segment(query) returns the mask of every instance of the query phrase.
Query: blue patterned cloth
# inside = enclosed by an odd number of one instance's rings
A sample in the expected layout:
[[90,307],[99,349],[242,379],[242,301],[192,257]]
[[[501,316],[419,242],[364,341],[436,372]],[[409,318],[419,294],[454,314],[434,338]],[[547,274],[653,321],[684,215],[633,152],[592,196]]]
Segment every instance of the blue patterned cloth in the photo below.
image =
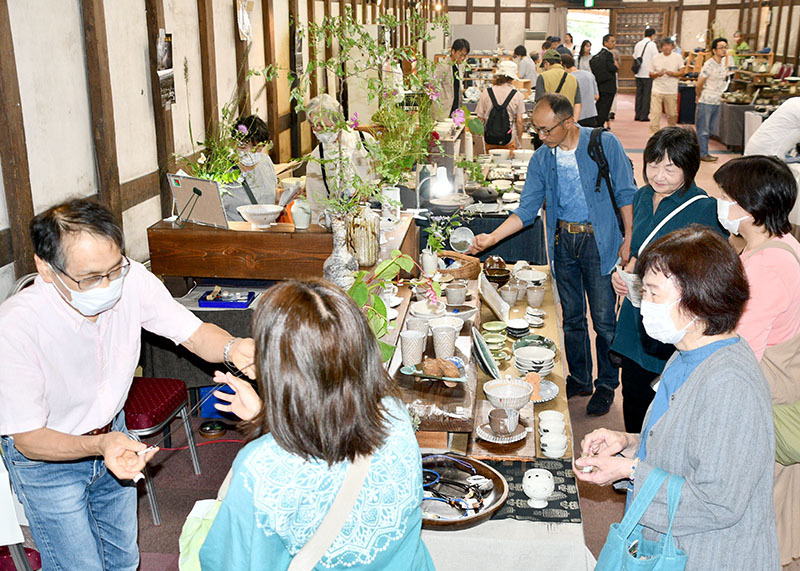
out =
[[559,220],[570,222],[589,222],[589,214],[581,183],[581,179],[575,154],[576,149],[566,151],[557,147],[553,151],[556,155],[557,172],[559,184],[558,201],[556,212]]
[[[280,448],[269,433],[247,445],[237,456],[230,488],[199,555],[203,570],[287,569],[292,558],[314,534],[330,508],[343,482],[349,462],[343,462],[330,467],[323,461],[306,461]],[[354,508],[342,530],[315,569],[340,569],[433,570],[434,566],[420,536],[422,487],[421,457],[407,411],[399,401],[387,397],[384,403],[388,411],[389,436],[383,446],[375,452],[367,477]]]

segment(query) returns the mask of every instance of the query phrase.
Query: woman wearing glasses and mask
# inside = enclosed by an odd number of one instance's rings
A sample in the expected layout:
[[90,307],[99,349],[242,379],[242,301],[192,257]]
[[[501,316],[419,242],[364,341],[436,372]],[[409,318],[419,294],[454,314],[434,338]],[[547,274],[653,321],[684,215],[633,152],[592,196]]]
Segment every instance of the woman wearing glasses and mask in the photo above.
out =
[[[230,487],[199,555],[203,570],[286,569],[306,545],[322,545],[301,569],[342,569],[433,570],[433,564],[421,537],[422,470],[420,453],[407,410],[395,394],[395,384],[382,365],[378,344],[361,310],[343,290],[322,280],[306,282],[283,282],[269,289],[256,309],[253,324],[256,342],[256,377],[263,403],[246,381],[219,373],[216,380],[234,388],[235,394],[214,393],[231,404],[217,407],[239,415],[251,440],[236,456]],[[357,494],[349,507],[330,510],[342,488]],[[343,517],[329,534],[318,534],[328,515]],[[352,470],[362,469],[362,482],[349,482]]]
[[367,184],[375,178],[365,143],[373,141],[371,136],[350,128],[346,123],[340,103],[329,94],[321,94],[310,101],[307,108],[307,113],[312,130],[319,143],[311,154],[312,160],[308,161],[306,172],[306,194],[312,208],[312,222],[316,223],[325,208],[326,202],[341,196],[350,196],[358,183]]
[[[772,493],[772,479],[775,448],[769,388],[750,345],[734,332],[749,296],[744,269],[736,253],[719,234],[697,224],[671,233],[649,246],[640,257],[636,272],[643,281],[641,311],[646,334],[663,343],[675,345],[676,351],[664,368],[659,385],[640,434],[598,429],[583,437],[580,457],[574,461],[578,479],[602,485],[630,478],[629,496],[634,499],[655,467],[685,479],[671,530],[677,547],[688,554],[687,570],[777,569],[778,549]],[[655,540],[667,532],[666,490],[663,486],[640,519],[645,539]]]
[[[760,363],[771,389],[773,404],[783,405],[800,401],[800,243],[790,234],[791,226],[788,217],[797,197],[797,185],[791,172],[784,162],[775,157],[753,155],[732,160],[721,166],[713,176],[723,192],[717,204],[720,223],[730,231],[744,239],[744,247],[740,254],[750,286],[751,297],[737,329],[738,333],[749,342]],[[775,463],[775,504],[782,565],[786,565],[800,557],[800,464],[784,465]]]

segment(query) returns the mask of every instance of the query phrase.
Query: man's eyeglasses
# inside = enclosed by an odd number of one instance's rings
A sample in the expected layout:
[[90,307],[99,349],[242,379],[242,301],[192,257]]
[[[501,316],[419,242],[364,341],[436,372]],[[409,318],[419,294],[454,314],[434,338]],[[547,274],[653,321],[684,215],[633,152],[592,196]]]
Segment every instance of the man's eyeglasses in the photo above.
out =
[[110,282],[124,277],[129,271],[131,266],[130,261],[126,256],[123,256],[122,263],[119,267],[113,269],[109,272],[105,274],[88,277],[80,280],[75,279],[60,268],[56,268],[61,273],[68,277],[77,284],[79,291],[86,291],[99,287],[106,277]]
[[534,124],[532,127],[533,131],[537,133],[541,136],[548,136],[558,127],[563,124],[563,122],[569,117],[566,117],[560,121],[553,126],[549,128],[537,127]]

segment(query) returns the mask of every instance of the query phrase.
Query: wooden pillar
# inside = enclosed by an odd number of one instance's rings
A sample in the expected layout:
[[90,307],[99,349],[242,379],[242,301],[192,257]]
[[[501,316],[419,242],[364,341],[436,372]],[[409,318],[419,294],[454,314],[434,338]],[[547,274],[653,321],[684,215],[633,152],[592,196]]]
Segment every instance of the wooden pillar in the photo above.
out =
[[[310,94],[311,98],[316,97],[319,93],[318,81],[319,73],[316,69],[310,79]],[[307,21],[310,23],[315,23],[315,18],[316,0],[307,0]],[[309,61],[314,61],[318,56],[313,42],[307,36],[306,40],[308,43]]]
[[165,174],[171,171],[174,163],[173,155],[175,151],[173,125],[171,111],[162,105],[160,84],[157,72],[159,59],[158,48],[159,30],[164,30],[165,24],[163,5],[163,0],[145,0],[148,41],[151,91],[151,98],[153,104],[160,192],[162,216],[170,216],[172,209],[172,194]]
[[120,224],[122,223],[122,211],[114,116],[103,1],[99,0],[81,0],[90,105],[94,150],[97,166],[100,202],[109,209]]
[[472,25],[473,0],[466,0],[466,24],[468,25]]
[[501,12],[500,8],[501,0],[495,0],[495,7],[494,11],[495,23],[497,26],[498,38],[502,38],[501,21]]
[[239,116],[247,116],[251,115],[250,83],[247,77],[249,69],[249,53],[250,45],[247,41],[240,38],[238,22],[238,13],[236,2],[232,2],[233,16],[235,53],[237,69],[237,105]]
[[[297,77],[302,73],[303,69],[297,69],[298,64],[296,51],[297,39],[297,32],[298,28],[296,24],[299,22],[299,0],[289,0],[289,21],[291,22],[289,30],[289,42],[290,68],[296,77],[289,87],[292,89],[296,88],[299,84]],[[302,155],[301,144],[300,124],[296,109],[296,102],[290,99],[290,125],[291,157],[298,157]]]
[[15,276],[19,277],[35,271],[33,248],[28,231],[29,224],[34,215],[29,167],[21,101],[9,11],[7,0],[0,0],[0,122],[3,126],[0,130],[0,155],[9,223],[11,248],[13,255]]
[[[789,49],[790,51],[790,38],[792,30],[791,21],[792,23],[792,17],[795,1],[790,1],[788,8],[787,20],[788,24],[784,38],[784,63],[789,63],[790,59]],[[798,74],[797,63],[797,59],[795,56],[794,65],[794,74]],[[798,37],[797,46],[800,46],[800,39]]]
[[[779,0],[777,7],[777,14],[775,20],[775,25],[774,38],[772,43],[773,51],[777,54],[781,22],[784,3],[784,0]],[[784,61],[786,61],[786,55],[784,49]]]
[[[331,0],[324,0],[324,9],[323,16],[325,20],[330,19],[332,10],[331,7]],[[331,87],[329,84],[329,73],[324,69],[324,88],[326,93],[330,93]],[[326,43],[325,46],[325,56],[326,62],[332,58],[332,47]]]
[[[711,0],[710,7],[708,12],[707,23],[706,28],[710,29],[712,23],[716,17],[717,5],[717,0]],[[711,38],[712,41],[715,38]]]
[[202,74],[203,98],[204,115],[206,130],[215,130],[218,123],[219,117],[219,108],[217,87],[214,29],[213,6],[213,0],[197,0],[199,36]]
[[[281,150],[279,122],[278,118],[277,89],[275,84],[275,80],[266,84],[267,112],[267,121],[270,133],[272,135],[273,147],[269,153],[274,163],[280,162]],[[265,58],[266,65],[275,65],[276,61],[275,50],[275,30],[273,0],[263,0],[262,7],[262,21],[264,42]]]

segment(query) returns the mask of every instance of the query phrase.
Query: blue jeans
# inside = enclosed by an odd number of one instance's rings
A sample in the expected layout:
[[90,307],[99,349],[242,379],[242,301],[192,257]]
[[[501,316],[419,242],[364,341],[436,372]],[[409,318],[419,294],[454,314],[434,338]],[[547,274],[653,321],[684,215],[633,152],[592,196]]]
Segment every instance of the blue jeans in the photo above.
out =
[[592,385],[592,361],[590,341],[586,316],[586,302],[587,296],[596,338],[596,350],[598,361],[598,377],[594,386],[614,390],[619,384],[619,370],[611,364],[608,354],[613,339],[616,321],[615,308],[616,297],[612,287],[610,275],[602,275],[600,261],[594,235],[586,233],[572,234],[560,228],[557,233],[554,248],[554,268],[562,307],[565,350],[570,375],[578,384],[590,389]]
[[696,127],[700,151],[700,156],[704,157],[708,155],[708,144],[710,136],[715,131],[720,105],[712,105],[698,102],[696,112]]
[[[22,504],[34,539],[42,557],[43,570],[88,571],[135,571],[139,562],[137,539],[138,528],[137,513],[137,489],[131,481],[121,482],[109,472],[101,457],[63,462],[49,462],[29,460],[15,448],[13,438],[8,436],[1,439],[4,460],[14,489]],[[125,431],[124,416],[121,412],[114,423],[114,430]]]

